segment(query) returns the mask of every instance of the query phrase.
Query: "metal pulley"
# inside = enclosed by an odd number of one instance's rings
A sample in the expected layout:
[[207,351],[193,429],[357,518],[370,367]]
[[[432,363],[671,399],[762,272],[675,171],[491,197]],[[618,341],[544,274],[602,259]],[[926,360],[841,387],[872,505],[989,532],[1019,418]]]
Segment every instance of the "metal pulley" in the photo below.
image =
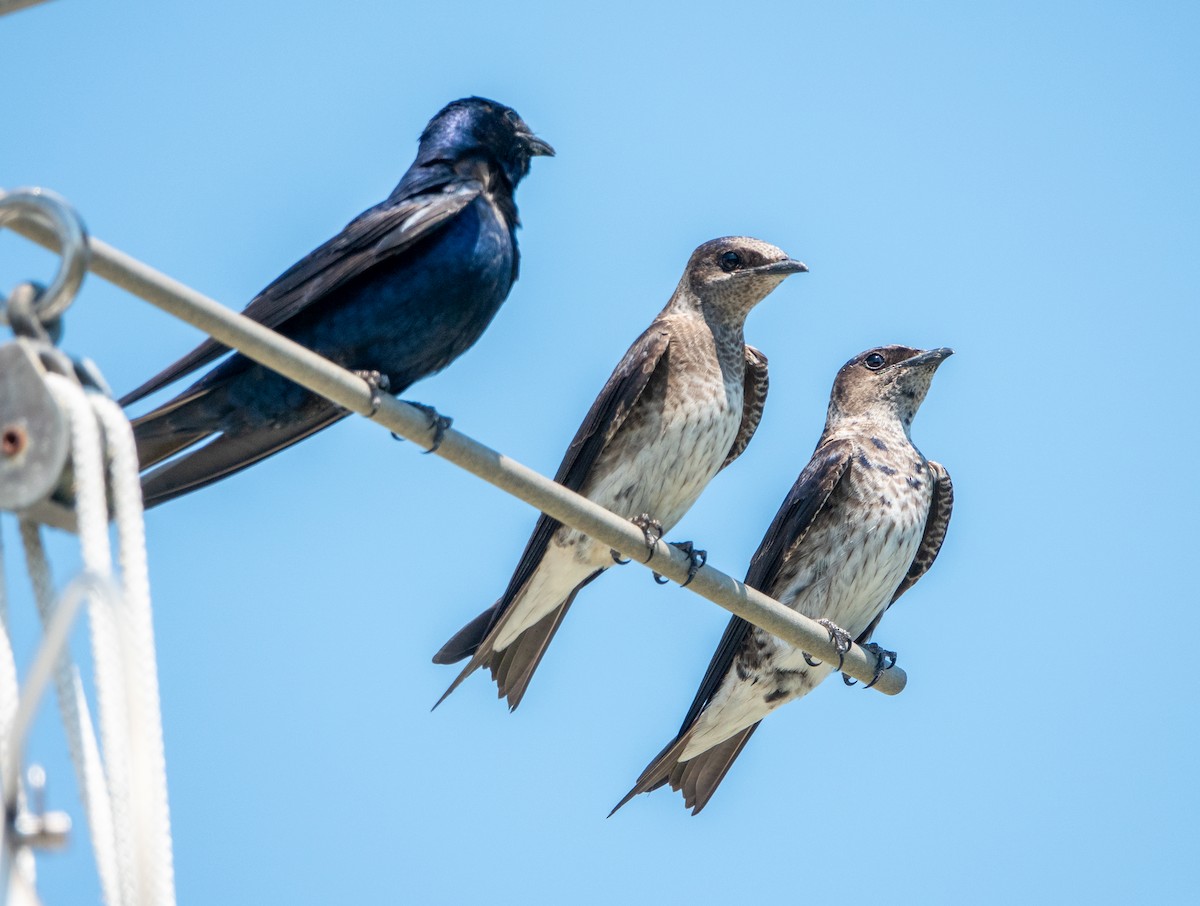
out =
[[13,290],[6,301],[0,295],[0,325],[10,325],[15,339],[0,346],[0,510],[24,510],[50,497],[59,486],[69,461],[69,423],[44,378],[52,371],[76,380],[87,372],[54,346],[61,332],[61,316],[74,299],[84,276],[90,254],[86,232],[76,213],[56,194],[39,189],[22,189],[0,194],[0,228],[21,217],[33,218],[54,230],[63,245],[58,273],[48,288],[25,282]]
[[66,464],[69,450],[68,424],[45,381],[46,371],[34,343],[22,337],[0,347],[0,510],[22,510],[49,496],[57,486]]

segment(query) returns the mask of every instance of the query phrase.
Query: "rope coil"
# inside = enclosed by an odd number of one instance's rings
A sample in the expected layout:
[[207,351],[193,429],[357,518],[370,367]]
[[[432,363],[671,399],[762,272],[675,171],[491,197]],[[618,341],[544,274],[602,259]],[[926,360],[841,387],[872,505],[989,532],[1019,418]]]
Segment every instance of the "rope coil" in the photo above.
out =
[[[174,885],[166,775],[136,455],[130,426],[113,401],[62,376],[49,373],[45,381],[70,418],[76,489],[76,511],[84,570],[55,601],[52,577],[38,525],[24,518],[19,524],[34,595],[45,629],[45,639],[14,714],[16,668],[5,669],[5,649],[12,650],[5,627],[0,648],[0,720],[6,730],[1,765],[7,815],[19,812],[18,761],[42,691],[53,673],[62,718],[90,830],[103,896],[109,906],[174,903]],[[66,647],[71,622],[86,602],[91,630],[100,743],[96,735],[79,671],[71,661]],[[106,503],[110,491],[115,504],[120,578],[114,578]]]
[[[0,323],[10,323],[19,340],[3,349],[22,380],[3,401],[14,431],[20,430],[23,447],[8,452],[10,507],[16,499],[26,565],[45,634],[23,686],[19,688],[4,599],[4,576],[0,570],[0,783],[6,811],[0,829],[0,904],[12,891],[33,889],[32,847],[61,841],[69,824],[64,815],[29,813],[19,777],[25,742],[45,688],[53,681],[90,833],[103,899],[110,906],[173,905],[175,897],[166,776],[138,463],[132,429],[91,363],[73,361],[54,347],[61,316],[75,296],[90,258],[87,234],[77,216],[59,197],[39,189],[0,195],[0,227],[27,218],[53,231],[64,249],[60,270],[48,289],[22,283],[0,309]],[[21,501],[32,494],[43,505],[51,499],[69,498],[84,568],[57,596],[38,521],[23,512]],[[71,626],[85,604],[90,627],[99,741],[79,670],[71,660],[68,643]],[[32,429],[47,422],[47,411],[66,425],[67,471],[33,477],[39,453],[46,453],[53,431]],[[109,526],[110,500],[114,514],[117,566]]]

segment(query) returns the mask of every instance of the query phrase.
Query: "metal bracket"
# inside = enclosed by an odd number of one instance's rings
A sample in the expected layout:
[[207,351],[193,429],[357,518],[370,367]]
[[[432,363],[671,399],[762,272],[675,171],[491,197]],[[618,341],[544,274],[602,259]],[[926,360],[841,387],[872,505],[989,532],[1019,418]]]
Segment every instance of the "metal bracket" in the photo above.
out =
[[10,818],[10,825],[14,847],[29,847],[41,849],[60,850],[66,847],[72,827],[71,817],[62,811],[45,811],[45,800],[46,772],[39,764],[29,766],[27,777],[33,809],[17,813]]
[[[59,194],[40,188],[24,188],[0,193],[0,228],[24,218],[29,218],[53,230],[61,245],[60,267],[49,288],[37,296],[34,313],[44,325],[60,317],[73,301],[87,271],[91,256],[86,228],[73,208]],[[6,312],[0,310],[0,325],[8,323]]]

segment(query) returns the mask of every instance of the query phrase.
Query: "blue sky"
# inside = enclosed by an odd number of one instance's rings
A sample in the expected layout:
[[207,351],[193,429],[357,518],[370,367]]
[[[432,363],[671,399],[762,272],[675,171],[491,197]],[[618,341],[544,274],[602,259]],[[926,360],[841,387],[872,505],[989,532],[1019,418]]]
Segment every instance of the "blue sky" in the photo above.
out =
[[[771,395],[758,436],[675,530],[709,550],[712,565],[739,576],[818,436],[835,369],[871,345],[954,346],[913,428],[917,446],[951,470],[958,504],[940,561],[876,633],[909,672],[909,688],[894,699],[830,683],[767,720],[701,817],[689,817],[678,795],[660,791],[604,817],[679,724],[727,618],[723,611],[634,567],[612,571],[581,595],[518,713],[508,714],[481,675],[429,712],[455,671],[430,664],[431,653],[502,591],[536,517],[528,507],[360,419],[345,423],[247,473],[151,512],[148,527],[181,902],[653,902],[882,897],[896,903],[1123,902],[1173,897],[1188,880],[1198,838],[1193,640],[1200,632],[1192,563],[1200,489],[1195,479],[1198,195],[1198,10],[1186,3],[662,4],[56,3],[0,19],[1,186],[44,185],[66,195],[98,236],[234,308],[391,189],[410,161],[423,123],[448,100],[477,93],[510,103],[560,154],[537,162],[520,190],[522,277],[477,347],[410,393],[454,416],[457,428],[549,474],[612,366],[667,299],[692,248],[712,236],[745,233],[773,242],[810,265],[750,315],[746,338],[771,357]],[[196,331],[92,277],[67,318],[66,349],[94,358],[118,392],[129,389],[198,342]],[[41,858],[41,889],[48,904],[95,900],[94,868],[81,833],[68,853]],[[49,703],[31,752],[50,771],[50,802],[83,820]],[[54,258],[0,233],[1,288],[53,273]],[[15,578],[12,605],[23,665],[34,647],[27,588]],[[19,573],[12,522],[3,520],[10,576]],[[52,545],[64,579],[75,559],[63,537]]]

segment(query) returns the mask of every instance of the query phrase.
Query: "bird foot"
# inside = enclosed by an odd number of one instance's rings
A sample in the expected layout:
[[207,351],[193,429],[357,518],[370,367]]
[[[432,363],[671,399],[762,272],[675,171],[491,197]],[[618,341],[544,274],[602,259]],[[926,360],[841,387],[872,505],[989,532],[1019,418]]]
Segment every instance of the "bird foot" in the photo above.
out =
[[835,644],[839,659],[836,669],[840,671],[844,661],[844,655],[852,648],[853,638],[849,633],[828,619],[821,619],[816,621],[826,628],[829,633],[829,640]]
[[[656,544],[662,538],[663,528],[660,522],[653,518],[649,514],[643,513],[629,521],[642,530],[648,554],[644,562],[648,563],[653,556]],[[610,549],[610,554],[615,563],[619,565],[624,565],[631,561],[621,557],[619,552],[614,549]]]
[[[877,658],[873,678],[863,688],[868,689],[875,685],[884,672],[895,666],[896,662],[896,652],[884,649],[876,643],[871,642],[862,646],[866,650],[870,651]],[[845,685],[852,686],[857,684],[857,680],[843,673],[842,678]]]
[[[850,649],[853,643],[853,638],[848,632],[829,620],[823,618],[816,621],[827,629],[830,642],[834,643],[839,659],[836,669],[840,671],[844,661],[844,656]],[[801,652],[806,663],[811,667],[819,666],[822,662],[814,659],[806,652]]]
[[424,453],[429,454],[438,450],[444,438],[446,431],[452,426],[453,418],[441,415],[433,406],[405,399],[404,402],[421,411],[430,419],[430,427],[433,431],[433,437],[431,445]]
[[387,392],[390,388],[390,380],[387,375],[375,370],[355,370],[355,374],[366,382],[371,392],[371,409],[367,417],[375,416],[382,402],[380,391]]
[[872,643],[862,646],[876,656],[876,663],[873,678],[864,688],[868,689],[875,685],[884,672],[895,666],[897,659],[897,652],[884,649],[876,643]]
[[[696,549],[691,541],[684,542],[668,542],[671,546],[680,550],[689,557],[689,565],[687,577],[680,587],[687,587],[698,572],[707,562],[707,551]],[[659,584],[666,584],[670,580],[654,572],[654,579]]]
[[630,520],[633,524],[642,530],[648,553],[645,562],[649,562],[653,556],[656,544],[662,538],[663,528],[661,523],[645,512]]

